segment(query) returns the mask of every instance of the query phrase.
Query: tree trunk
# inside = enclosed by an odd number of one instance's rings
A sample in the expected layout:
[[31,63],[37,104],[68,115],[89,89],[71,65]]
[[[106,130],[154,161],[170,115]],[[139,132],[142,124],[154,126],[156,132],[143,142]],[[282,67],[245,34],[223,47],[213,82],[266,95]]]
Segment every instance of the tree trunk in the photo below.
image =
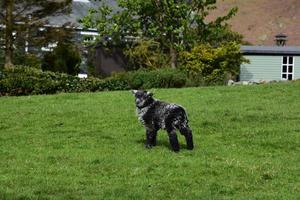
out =
[[170,50],[171,65],[171,68],[175,69],[177,66],[177,53],[176,49],[173,48],[175,47],[171,47]]
[[12,61],[13,47],[13,8],[14,0],[7,0],[6,3],[6,7],[5,28],[5,66],[3,67],[7,68],[11,68],[13,65]]

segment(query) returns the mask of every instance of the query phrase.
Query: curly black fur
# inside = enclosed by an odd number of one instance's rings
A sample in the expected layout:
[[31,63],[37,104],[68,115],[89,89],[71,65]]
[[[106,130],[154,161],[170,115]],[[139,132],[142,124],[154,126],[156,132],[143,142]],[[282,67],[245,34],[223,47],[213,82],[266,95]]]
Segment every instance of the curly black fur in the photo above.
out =
[[150,148],[156,145],[156,141],[157,133],[159,129],[163,129],[167,131],[172,149],[176,152],[178,152],[180,148],[176,133],[177,128],[183,136],[184,134],[186,141],[187,145],[187,149],[191,150],[194,149],[192,132],[188,125],[188,119],[184,108],[176,104],[172,104],[160,101],[153,98],[153,94],[149,92],[140,90],[132,90],[135,97],[136,109],[138,117],[141,122],[144,126],[146,130],[146,140],[145,147]]

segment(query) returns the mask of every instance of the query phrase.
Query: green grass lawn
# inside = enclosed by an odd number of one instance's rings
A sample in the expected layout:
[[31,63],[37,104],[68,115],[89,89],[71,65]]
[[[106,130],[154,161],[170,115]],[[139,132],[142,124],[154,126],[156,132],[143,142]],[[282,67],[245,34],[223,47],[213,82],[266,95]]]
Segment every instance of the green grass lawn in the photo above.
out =
[[186,150],[184,138],[179,134],[180,143],[182,148],[178,154],[170,151],[167,134],[161,130],[158,137],[158,146],[150,150],[144,148],[144,129],[139,123],[135,114],[134,100],[132,94],[128,91],[75,94],[62,94],[46,96],[0,97],[0,200],[53,199],[57,200],[80,199],[84,200],[151,199],[193,200],[202,199],[300,199],[300,83],[282,83],[278,84],[251,86],[172,89],[153,89],[156,98],[183,105],[188,112],[194,136],[195,149],[191,151]]

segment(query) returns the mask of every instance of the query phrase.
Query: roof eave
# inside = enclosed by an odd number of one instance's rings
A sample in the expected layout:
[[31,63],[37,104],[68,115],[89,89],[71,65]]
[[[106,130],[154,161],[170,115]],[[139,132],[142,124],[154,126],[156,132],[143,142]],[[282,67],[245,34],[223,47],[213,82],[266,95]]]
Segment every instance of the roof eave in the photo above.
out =
[[241,46],[241,52],[245,55],[300,55],[300,46]]

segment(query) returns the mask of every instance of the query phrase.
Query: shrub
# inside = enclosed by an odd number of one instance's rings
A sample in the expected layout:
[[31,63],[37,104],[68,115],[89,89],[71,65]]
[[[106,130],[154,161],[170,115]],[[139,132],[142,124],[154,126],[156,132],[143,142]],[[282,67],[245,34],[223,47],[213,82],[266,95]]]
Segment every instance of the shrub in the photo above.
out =
[[224,83],[227,76],[229,73],[232,77],[239,73],[239,68],[241,64],[248,61],[245,59],[240,51],[240,48],[238,44],[234,42],[230,42],[221,45],[220,47],[214,48],[209,45],[202,44],[195,47],[190,51],[186,51],[181,53],[179,57],[180,59],[180,68],[188,73],[190,77],[196,77],[198,76],[203,77],[203,81],[208,85],[215,84]]
[[152,40],[140,40],[138,41],[128,48],[124,48],[124,53],[126,56],[128,60],[127,69],[134,70],[142,68],[147,69],[156,69],[164,67],[169,65],[169,61],[168,57],[162,50],[160,44]]
[[14,51],[14,56],[13,63],[16,65],[24,65],[29,66],[31,67],[40,69],[41,67],[41,62],[40,58],[39,58],[34,54],[28,53],[17,51],[15,53]]
[[18,95],[41,94],[52,94],[58,92],[56,91],[61,91],[70,90],[70,83],[76,81],[74,80],[79,78],[75,77],[72,77],[65,74],[61,74],[50,72],[43,72],[40,70],[33,68],[26,67],[22,66],[15,66],[14,68],[8,69],[4,69],[2,73],[2,77],[0,79],[0,95]]
[[52,94],[62,92],[89,92],[113,90],[124,90],[141,88],[142,89],[157,88],[182,87],[186,86],[187,78],[186,74],[179,70],[167,69],[153,70],[155,71],[140,70],[126,73],[118,74],[108,78],[101,79],[90,77],[85,79],[81,79],[77,77],[61,73],[56,73],[47,71],[45,72],[39,69],[22,66],[16,66],[13,68],[0,70],[0,96],[6,95],[13,96],[39,94]]
[[187,81],[187,77],[186,73],[182,72],[183,71],[167,68],[161,68],[163,69],[151,70],[153,71],[147,70],[139,70],[126,73],[123,77],[128,84],[130,88],[139,88],[143,89],[156,88],[178,88],[183,87],[185,86]]
[[80,70],[79,66],[81,62],[81,57],[79,51],[79,49],[75,46],[71,44],[69,44],[59,43],[57,47],[51,52],[46,53],[42,61],[42,65],[41,66],[43,70],[47,70],[55,72],[68,73],[66,74],[74,75],[78,74]]
[[0,50],[0,69],[2,69],[5,63],[4,56],[4,51],[1,47]]

